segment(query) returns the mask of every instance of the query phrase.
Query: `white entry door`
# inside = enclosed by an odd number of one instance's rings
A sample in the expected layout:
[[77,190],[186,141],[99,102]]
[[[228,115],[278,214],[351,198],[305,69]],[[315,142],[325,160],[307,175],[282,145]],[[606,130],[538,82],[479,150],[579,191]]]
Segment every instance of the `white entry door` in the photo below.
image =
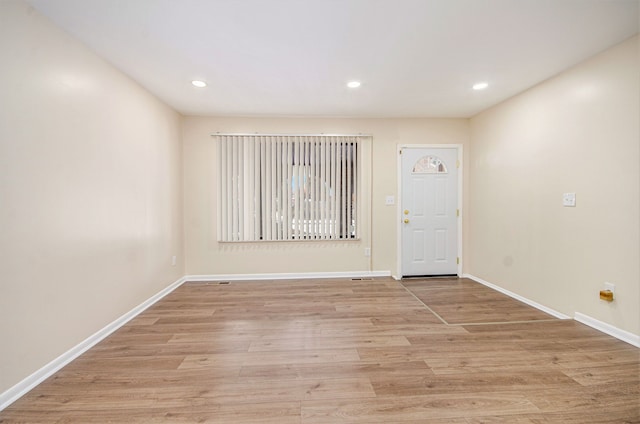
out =
[[458,245],[458,148],[451,148],[403,148],[401,153],[402,205],[402,245],[402,276],[457,275]]

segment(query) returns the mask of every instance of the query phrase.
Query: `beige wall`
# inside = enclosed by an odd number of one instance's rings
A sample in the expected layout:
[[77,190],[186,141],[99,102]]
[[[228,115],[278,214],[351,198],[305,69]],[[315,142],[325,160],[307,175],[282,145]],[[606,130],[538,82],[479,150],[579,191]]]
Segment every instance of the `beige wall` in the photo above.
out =
[[[0,394],[4,391],[184,275],[182,260],[182,165],[179,116],[85,47],[54,26],[22,2],[3,0],[0,4],[0,207]],[[173,254],[180,258],[176,267],[170,266]]]
[[[185,186],[185,250],[188,275],[326,272],[345,272],[378,271],[395,273],[397,266],[397,211],[396,206],[385,206],[385,196],[392,195],[397,196],[397,144],[468,144],[468,119],[380,119],[224,118],[186,117],[183,125]],[[373,135],[373,142],[365,148],[365,185],[371,185],[371,198],[365,202],[365,209],[370,212],[371,224],[364,227],[362,240],[355,242],[337,242],[226,244],[218,243],[216,232],[216,165],[215,139],[210,135],[217,132],[262,133],[359,133]],[[370,246],[372,254],[370,259],[364,256],[364,248]]]
[[[638,40],[637,36],[471,119],[470,206],[468,272],[570,316],[577,311],[635,334],[640,335],[639,209],[640,177],[639,131],[640,103]],[[598,295],[605,281],[616,284],[616,300],[610,304],[600,300]],[[563,192],[576,192],[577,206],[573,208],[562,207]]]

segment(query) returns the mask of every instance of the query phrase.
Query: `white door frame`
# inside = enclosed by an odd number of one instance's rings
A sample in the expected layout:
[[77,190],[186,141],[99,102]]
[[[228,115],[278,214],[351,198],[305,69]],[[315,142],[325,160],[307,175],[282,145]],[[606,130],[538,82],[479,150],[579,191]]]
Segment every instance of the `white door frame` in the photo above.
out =
[[407,148],[418,148],[422,149],[439,148],[455,148],[457,151],[457,158],[459,165],[457,169],[458,173],[458,185],[457,202],[460,213],[457,223],[458,227],[457,239],[457,255],[459,259],[457,266],[457,275],[462,277],[463,258],[462,254],[463,226],[463,218],[463,144],[399,144],[397,147],[397,179],[398,183],[397,192],[396,214],[397,228],[397,254],[396,273],[392,276],[397,280],[402,279],[402,221],[403,217],[402,210],[402,163],[401,150]]

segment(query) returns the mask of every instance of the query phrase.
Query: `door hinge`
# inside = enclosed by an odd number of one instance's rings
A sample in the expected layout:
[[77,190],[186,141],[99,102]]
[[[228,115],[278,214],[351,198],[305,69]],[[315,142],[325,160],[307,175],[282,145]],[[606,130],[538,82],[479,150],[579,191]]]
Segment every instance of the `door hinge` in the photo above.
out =
[[402,155],[402,149],[400,149],[399,152],[400,155]]
[[458,208],[456,211],[456,216],[459,217],[460,215],[460,211]]
[[456,262],[459,266],[460,262],[460,258],[458,256]]
[[458,160],[456,160],[456,168],[459,168],[460,166],[460,161]]

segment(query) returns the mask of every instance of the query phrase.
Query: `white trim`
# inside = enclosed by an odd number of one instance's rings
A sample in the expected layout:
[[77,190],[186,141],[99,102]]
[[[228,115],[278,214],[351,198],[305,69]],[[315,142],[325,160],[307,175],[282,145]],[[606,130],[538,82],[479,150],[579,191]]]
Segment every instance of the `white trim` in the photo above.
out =
[[574,317],[575,320],[586,325],[634,346],[640,348],[640,336],[618,328],[614,326],[586,315],[579,312],[575,312]]
[[222,281],[245,281],[268,280],[303,279],[351,278],[362,278],[385,277],[391,276],[391,271],[354,271],[352,272],[320,272],[298,273],[276,273],[254,274],[223,274],[201,275],[188,275],[184,277],[186,282]]
[[515,299],[544,312],[553,316],[560,319],[571,319],[571,317],[554,310],[529,299],[505,289],[499,286],[495,285],[475,276],[468,274],[463,274],[463,278],[468,278],[488,287],[504,294]]
[[397,188],[396,190],[397,194],[396,198],[397,202],[396,209],[396,217],[397,225],[396,232],[397,236],[396,239],[397,243],[396,250],[397,250],[396,255],[397,260],[396,265],[396,272],[394,275],[394,279],[398,280],[402,279],[402,222],[402,158],[401,153],[403,145],[398,144],[396,156],[397,160],[396,168],[397,170]]
[[390,271],[356,271],[352,272],[310,273],[237,274],[229,275],[193,275],[183,277],[173,283],[95,333],[16,384],[0,394],[0,411],[6,408],[35,387],[111,334],[187,281],[212,281],[223,280],[228,281],[278,279],[342,278],[362,278],[387,277],[391,275]]
[[[306,273],[239,274],[197,275],[189,275],[181,278],[151,297],[55,359],[4,392],[0,394],[0,411],[6,408],[46,379],[88,350],[187,281],[231,281],[285,279],[340,278],[362,278],[385,277],[391,276],[391,271],[352,271],[354,272]],[[574,318],[575,320],[632,345],[640,348],[640,336],[631,333],[583,314],[576,312]],[[463,274],[461,278],[468,278],[511,297],[560,319],[570,319],[570,317],[493,284],[469,274]]]
[[457,145],[458,161],[457,165],[458,179],[458,213],[459,211],[458,220],[458,229],[457,233],[458,237],[458,257],[459,259],[457,272],[458,276],[462,275],[463,265],[463,222],[464,216],[463,212],[464,208],[463,200],[464,198],[463,194],[464,184],[464,175],[463,144]]
[[401,279],[403,275],[402,266],[402,163],[401,153],[402,149],[420,148],[421,149],[440,149],[445,148],[456,149],[459,166],[457,169],[458,176],[457,199],[457,207],[460,213],[458,221],[457,236],[457,255],[459,259],[457,266],[457,275],[462,277],[463,261],[463,191],[464,187],[463,144],[397,144],[397,151],[397,204],[396,208],[397,212],[397,258],[395,279]]
[[106,326],[36,371],[4,392],[0,394],[0,412],[49,377],[131,320],[165,296],[181,285],[187,280],[183,277],[176,281]]

